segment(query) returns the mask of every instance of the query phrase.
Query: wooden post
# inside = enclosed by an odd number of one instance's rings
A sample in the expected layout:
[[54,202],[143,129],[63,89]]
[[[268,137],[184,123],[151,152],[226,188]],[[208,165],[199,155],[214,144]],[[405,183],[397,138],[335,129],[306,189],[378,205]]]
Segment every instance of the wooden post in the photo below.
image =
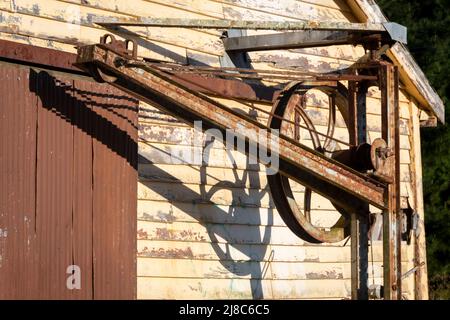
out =
[[411,147],[412,179],[414,190],[414,209],[419,216],[419,232],[414,234],[413,238],[414,248],[415,265],[419,265],[423,262],[425,262],[425,266],[418,268],[415,274],[415,300],[428,300],[429,298],[428,282],[426,248],[425,228],[424,223],[425,219],[424,214],[423,196],[422,175],[421,140],[419,111],[414,100],[409,103],[410,109],[409,108],[410,113]]

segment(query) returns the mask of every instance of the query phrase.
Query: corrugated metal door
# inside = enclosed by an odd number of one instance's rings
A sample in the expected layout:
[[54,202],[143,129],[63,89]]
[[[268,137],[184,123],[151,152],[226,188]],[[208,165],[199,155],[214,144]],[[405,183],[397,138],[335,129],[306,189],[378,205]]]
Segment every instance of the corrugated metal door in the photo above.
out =
[[[43,71],[36,71],[26,67],[3,63],[0,67],[0,268],[0,299],[133,299],[136,295],[136,257],[137,113],[138,104],[136,100],[109,86],[88,81],[72,79],[68,76],[55,76]],[[82,289],[69,289],[67,283],[69,266],[78,266]]]

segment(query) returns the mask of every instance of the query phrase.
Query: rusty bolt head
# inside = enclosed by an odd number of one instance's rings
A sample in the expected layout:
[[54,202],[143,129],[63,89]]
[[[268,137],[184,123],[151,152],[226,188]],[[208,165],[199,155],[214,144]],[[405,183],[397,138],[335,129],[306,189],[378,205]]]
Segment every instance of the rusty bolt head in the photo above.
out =
[[385,148],[381,147],[376,149],[377,154],[381,159],[386,160],[388,158],[393,156],[394,154],[393,150],[390,148]]

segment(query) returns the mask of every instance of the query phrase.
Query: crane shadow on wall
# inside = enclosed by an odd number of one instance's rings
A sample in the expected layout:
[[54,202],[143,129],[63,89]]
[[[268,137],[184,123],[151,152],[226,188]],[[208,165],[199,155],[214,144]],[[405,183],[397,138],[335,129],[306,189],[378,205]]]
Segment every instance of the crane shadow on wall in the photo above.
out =
[[[229,277],[240,279],[249,279],[253,299],[264,299],[263,280],[266,276],[272,253],[268,252],[268,244],[271,237],[273,222],[273,210],[271,206],[267,209],[267,221],[262,221],[259,210],[262,205],[262,198],[270,194],[265,187],[261,188],[259,166],[249,165],[247,156],[246,168],[240,176],[236,164],[232,169],[234,180],[220,181],[212,186],[206,185],[207,177],[221,179],[216,177],[211,177],[206,164],[196,168],[200,179],[199,192],[194,191],[182,183],[180,179],[161,169],[152,162],[161,159],[167,151],[159,149],[153,149],[150,154],[140,153],[138,161],[140,168],[146,168],[140,171],[140,183],[170,201],[171,206],[189,215],[200,223],[207,231],[209,239],[199,238],[190,239],[194,236],[189,229],[178,233],[169,232],[171,224],[177,223],[176,219],[171,212],[140,212],[139,219],[156,222],[167,222],[167,230],[157,232],[166,236],[166,240],[201,241],[210,243],[223,268],[229,273],[228,275],[222,270],[210,270],[206,277],[218,278]],[[231,195],[231,205],[219,205],[214,202],[214,196],[225,190]],[[146,257],[160,256],[161,252],[145,252],[139,253]],[[182,254],[182,258],[196,259],[196,253],[190,250],[188,255]],[[171,182],[169,193],[162,187],[160,181]],[[149,235],[145,233],[140,235],[144,239]],[[227,151],[229,159],[233,159],[231,153]],[[230,291],[236,291],[231,286]],[[236,256],[241,257],[237,261]]]
[[123,37],[135,40],[139,48],[144,48],[161,56],[179,63],[192,65],[205,66],[209,65],[203,61],[201,61],[192,56],[187,55],[181,55],[162,46],[158,45],[153,41],[151,41],[145,38],[148,35],[139,34],[128,29],[120,26],[110,26],[104,25],[105,29],[109,31],[110,33],[120,37]]
[[[90,82],[67,79],[60,79],[44,71],[37,71],[30,69],[29,87],[31,92],[35,92],[40,99],[43,109],[47,110],[81,130],[104,145],[127,161],[130,166],[137,170],[137,137],[132,133],[138,131],[137,119],[138,101],[125,94],[121,95],[113,94],[113,92],[96,92],[94,87],[85,90],[84,86]],[[100,86],[103,90],[107,86],[92,82],[93,86]]]

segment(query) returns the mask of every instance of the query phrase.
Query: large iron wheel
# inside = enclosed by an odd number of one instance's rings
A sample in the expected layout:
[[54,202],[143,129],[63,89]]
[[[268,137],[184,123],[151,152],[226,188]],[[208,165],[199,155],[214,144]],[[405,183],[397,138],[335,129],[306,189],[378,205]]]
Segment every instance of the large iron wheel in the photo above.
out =
[[[338,108],[348,128],[348,106],[347,102],[348,90],[340,83],[337,87],[325,86],[312,86],[302,82],[295,82],[287,86],[274,106],[267,125],[272,129],[278,129],[280,134],[294,139],[300,142],[299,128],[298,124],[302,123],[303,128],[307,128],[313,144],[314,149],[330,157],[336,149],[336,143],[333,144],[336,121],[336,107]],[[331,228],[325,228],[314,226],[311,222],[311,210],[312,190],[305,187],[304,198],[304,208],[301,210],[294,197],[289,178],[279,173],[267,176],[268,182],[275,204],[280,215],[290,230],[302,239],[310,243],[334,243],[342,241],[350,235],[350,216],[346,211],[334,204],[333,205],[342,216]],[[329,99],[329,116],[326,137],[322,142],[312,121],[306,111],[306,93],[313,89],[318,90],[328,95]]]

